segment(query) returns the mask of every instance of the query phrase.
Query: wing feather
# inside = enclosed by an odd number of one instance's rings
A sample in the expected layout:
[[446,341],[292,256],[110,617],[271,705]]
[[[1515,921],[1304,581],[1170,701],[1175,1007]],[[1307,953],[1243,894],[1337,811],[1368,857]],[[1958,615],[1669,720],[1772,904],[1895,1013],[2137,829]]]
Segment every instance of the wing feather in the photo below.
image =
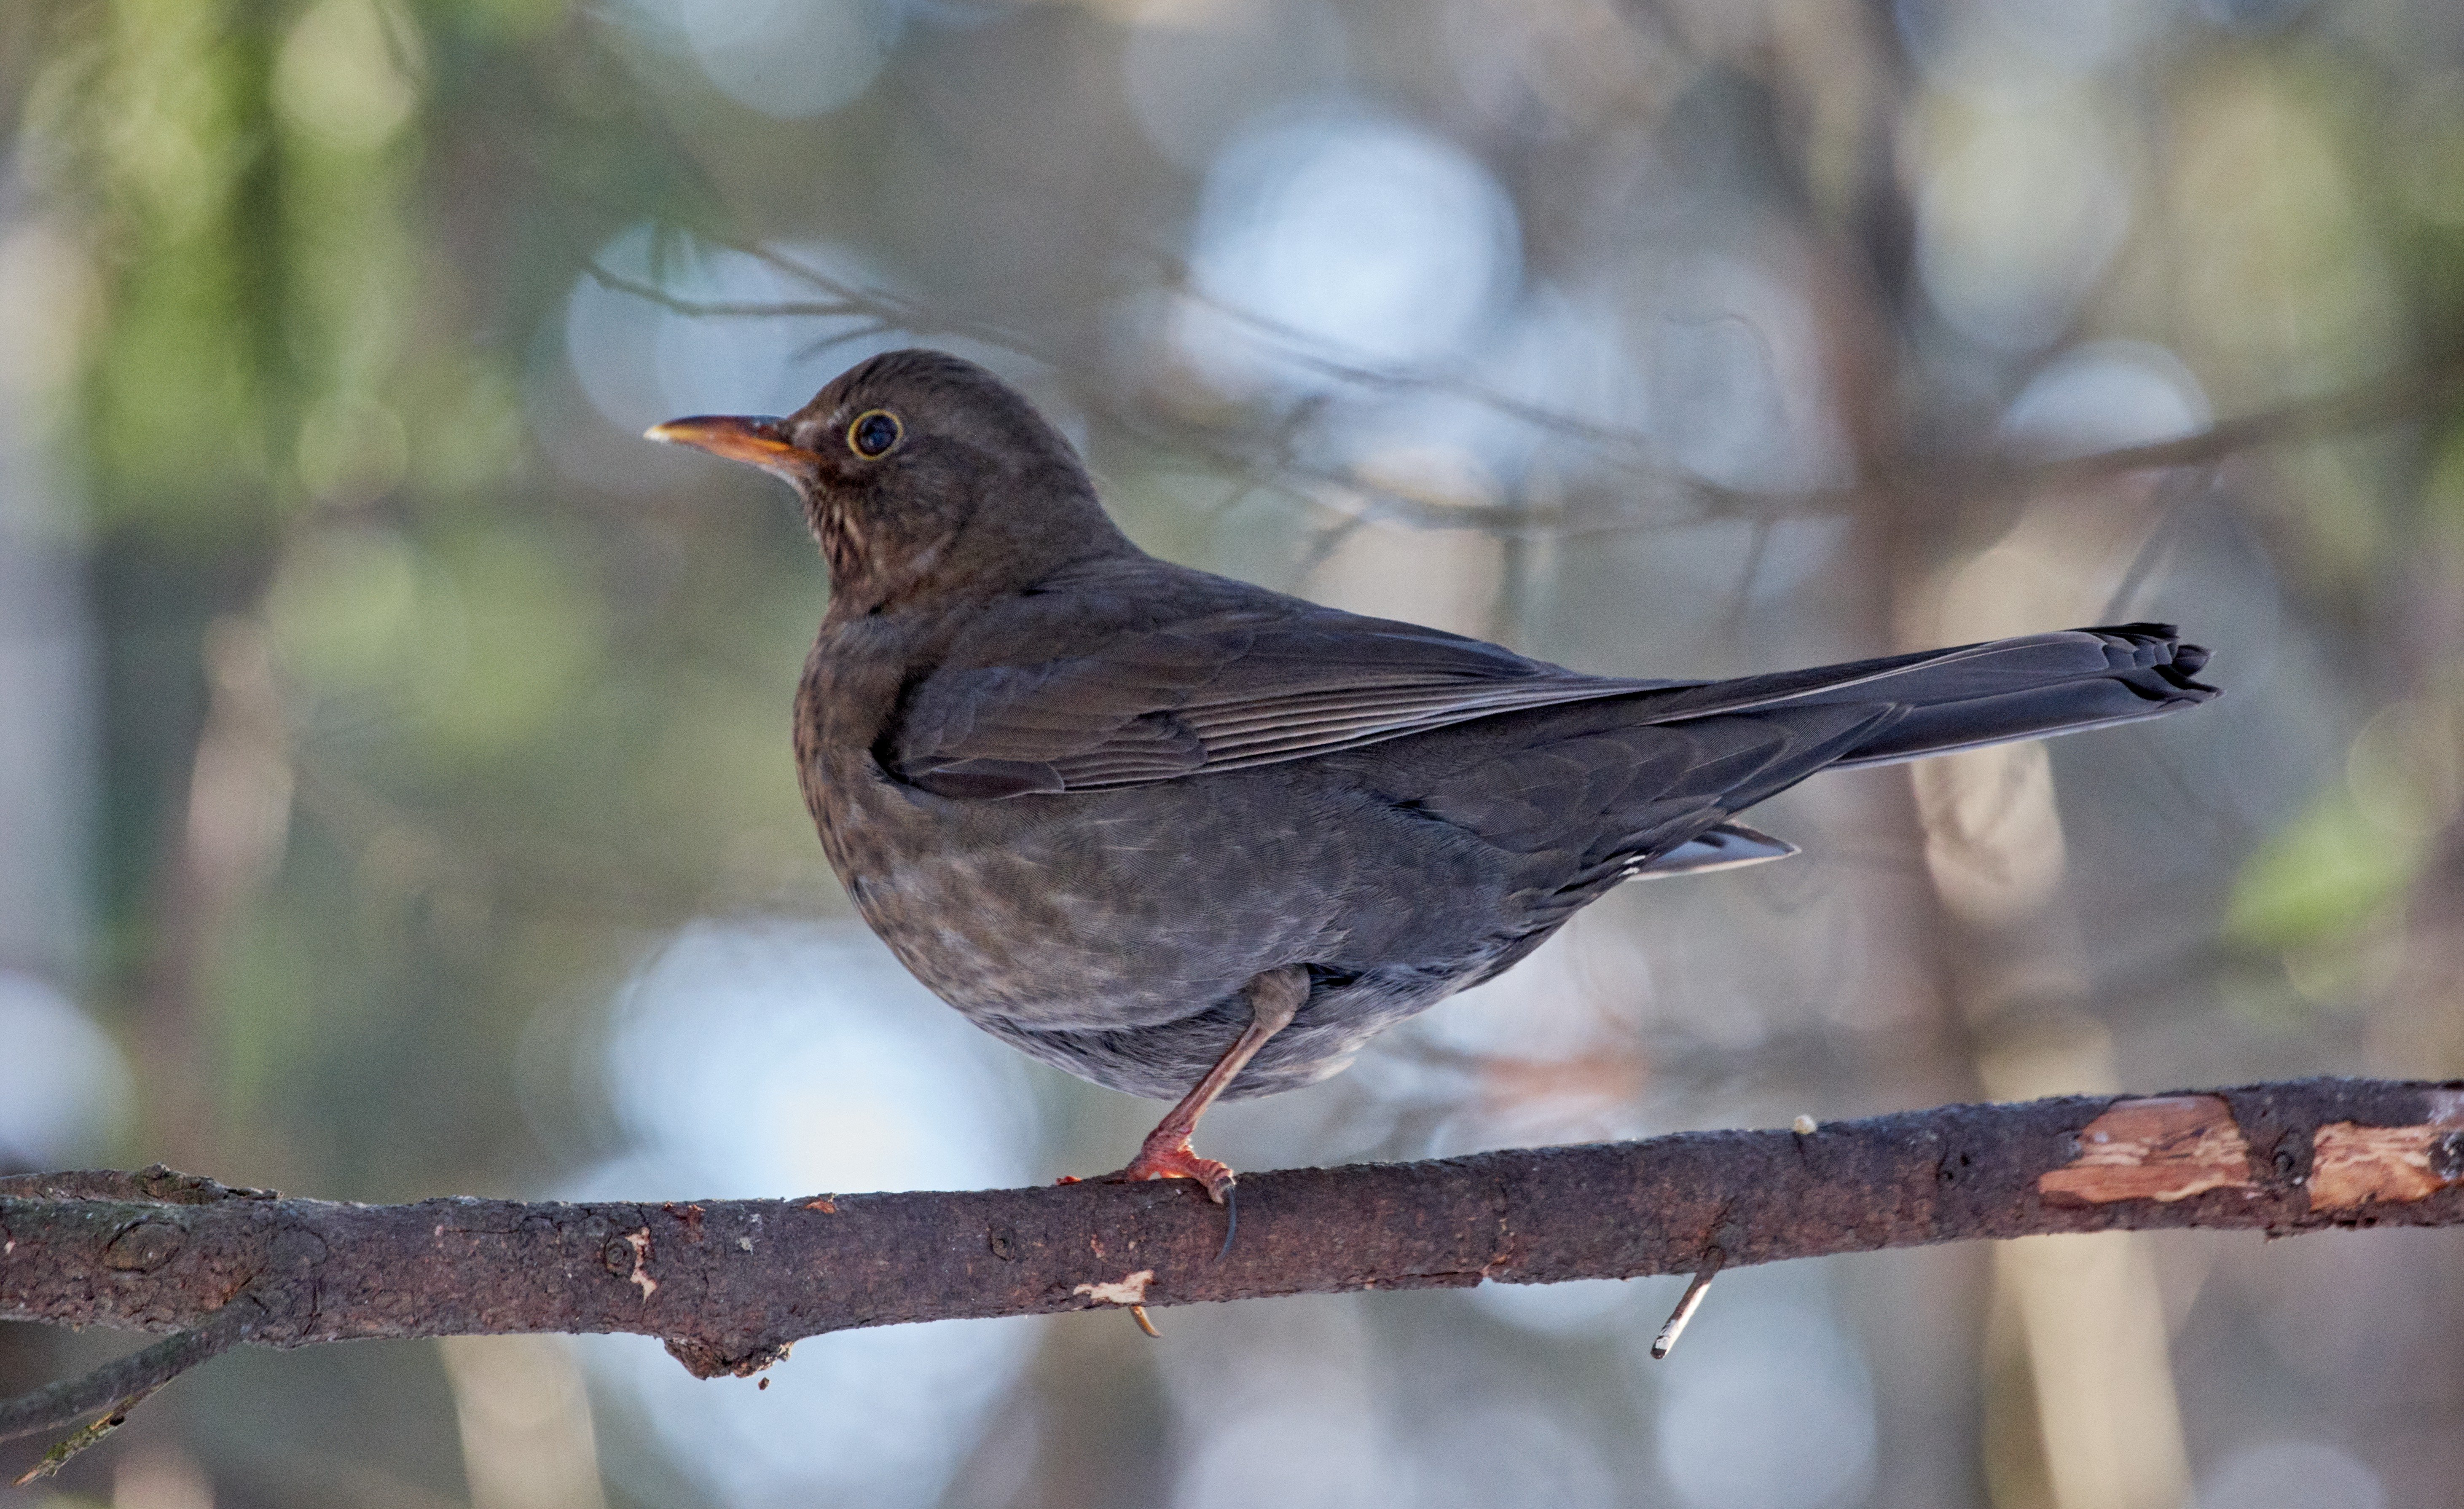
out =
[[1345,614],[1288,600],[1294,607],[1280,623],[1260,623],[1255,612],[1156,629],[1134,624],[1062,658],[1027,665],[944,666],[913,690],[892,744],[900,777],[944,795],[977,796],[1096,789],[1320,754],[1518,709],[1615,696],[1670,684],[1584,676],[1485,644],[1416,626]]
[[[1858,704],[1860,718],[1893,707],[1898,677],[1918,706],[1979,706],[2078,677],[2129,680],[2172,648],[2138,629],[2077,630],[1729,681],[1681,682],[1588,676],[1440,630],[1353,615],[1137,557],[1090,562],[1050,585],[978,615],[965,641],[911,690],[887,739],[887,761],[903,780],[948,797],[984,798],[1102,789],[1309,757],[1516,711],[1631,696],[1635,723],[1669,724],[1779,708]],[[1033,662],[1016,658],[1026,645],[1049,646]]]

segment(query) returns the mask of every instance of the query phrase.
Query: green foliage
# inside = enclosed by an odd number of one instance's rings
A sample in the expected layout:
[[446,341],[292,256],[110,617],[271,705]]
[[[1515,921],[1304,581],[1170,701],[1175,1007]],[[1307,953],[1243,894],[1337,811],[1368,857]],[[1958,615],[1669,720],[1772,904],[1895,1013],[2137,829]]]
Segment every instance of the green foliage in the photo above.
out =
[[2429,835],[2416,828],[2389,829],[2374,820],[2352,795],[2340,787],[2322,795],[2257,850],[2236,879],[2226,918],[2229,935],[2253,946],[2280,950],[2340,939],[2364,929],[2399,902],[2427,859]]

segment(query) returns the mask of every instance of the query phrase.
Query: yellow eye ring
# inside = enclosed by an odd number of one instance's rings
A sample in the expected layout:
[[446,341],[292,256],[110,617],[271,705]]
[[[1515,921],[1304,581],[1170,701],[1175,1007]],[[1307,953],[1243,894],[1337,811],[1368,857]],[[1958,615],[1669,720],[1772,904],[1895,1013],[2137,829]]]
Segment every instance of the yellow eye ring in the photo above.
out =
[[885,409],[871,409],[859,415],[849,423],[846,436],[848,448],[863,459],[879,459],[896,447],[903,437],[903,425],[896,415]]

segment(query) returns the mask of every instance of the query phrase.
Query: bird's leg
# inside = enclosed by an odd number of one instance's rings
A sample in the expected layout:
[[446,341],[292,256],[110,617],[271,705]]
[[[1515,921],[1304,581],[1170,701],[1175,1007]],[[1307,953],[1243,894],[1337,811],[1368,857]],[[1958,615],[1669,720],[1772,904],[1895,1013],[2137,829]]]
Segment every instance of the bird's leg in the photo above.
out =
[[1222,1204],[1234,1181],[1233,1171],[1222,1163],[1196,1155],[1189,1141],[1200,1117],[1273,1035],[1290,1023],[1309,993],[1309,975],[1301,966],[1287,966],[1260,974],[1243,990],[1252,1010],[1252,1021],[1200,1080],[1147,1136],[1136,1158],[1110,1178],[1121,1182],[1177,1177],[1195,1178],[1204,1185],[1215,1203]]

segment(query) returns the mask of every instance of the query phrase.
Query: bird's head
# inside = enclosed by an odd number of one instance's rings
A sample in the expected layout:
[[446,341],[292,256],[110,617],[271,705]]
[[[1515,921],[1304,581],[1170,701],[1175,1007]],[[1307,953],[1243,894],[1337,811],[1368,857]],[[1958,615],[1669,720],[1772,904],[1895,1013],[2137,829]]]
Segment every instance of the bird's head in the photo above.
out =
[[1133,548],[1105,514],[1078,454],[1023,396],[981,366],[941,352],[913,348],[870,358],[832,381],[803,408],[786,417],[698,416],[652,426],[649,438],[693,447],[766,470],[795,488],[830,570],[834,614],[866,613],[929,593],[969,597],[1024,586],[1073,561]]

